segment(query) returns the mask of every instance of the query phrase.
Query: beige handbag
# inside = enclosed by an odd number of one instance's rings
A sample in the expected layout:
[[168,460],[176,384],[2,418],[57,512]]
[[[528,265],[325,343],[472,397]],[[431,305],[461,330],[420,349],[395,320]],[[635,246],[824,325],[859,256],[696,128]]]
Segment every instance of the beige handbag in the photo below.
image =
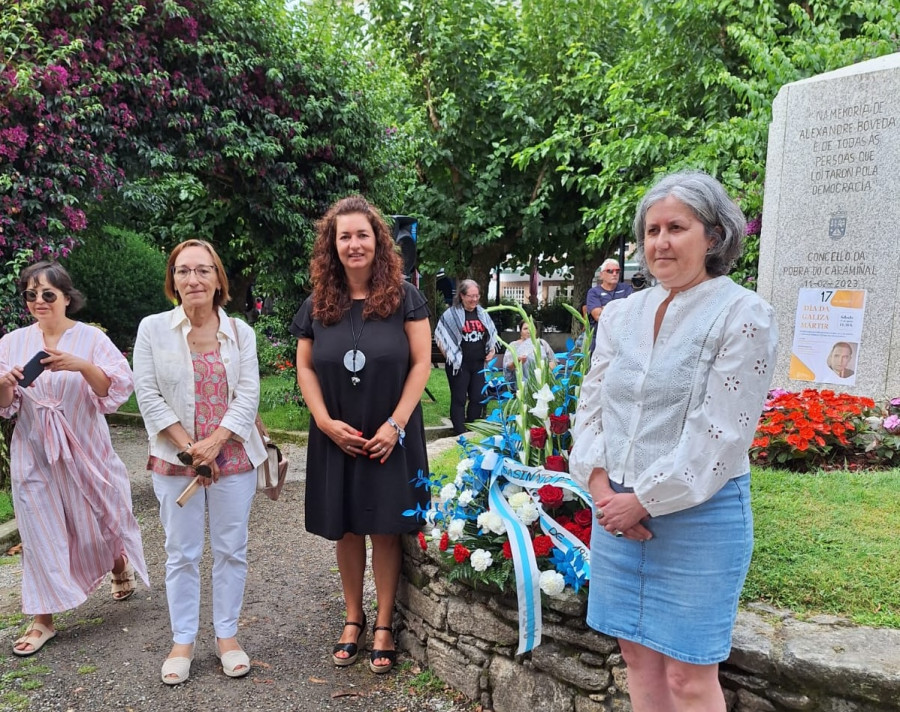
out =
[[[257,466],[257,490],[265,493],[268,498],[274,501],[278,499],[285,481],[289,461],[284,456],[276,444],[272,442],[267,430],[258,413],[255,420],[256,428],[266,448],[266,459]],[[231,319],[237,345],[240,349],[239,333],[235,323],[235,318]]]

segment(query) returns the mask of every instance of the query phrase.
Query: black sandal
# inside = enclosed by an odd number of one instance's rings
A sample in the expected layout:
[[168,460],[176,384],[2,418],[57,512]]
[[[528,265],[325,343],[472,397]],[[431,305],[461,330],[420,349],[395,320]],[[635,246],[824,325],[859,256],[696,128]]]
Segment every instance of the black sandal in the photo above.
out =
[[[334,665],[341,667],[349,666],[356,662],[358,657],[360,638],[364,637],[367,626],[366,618],[364,614],[362,623],[351,621],[345,621],[344,626],[355,626],[359,628],[356,642],[350,643],[339,643],[334,646],[332,657]],[[335,654],[339,652],[343,652],[347,653],[347,657],[339,657]]]
[[[373,648],[370,658],[369,665],[371,671],[376,674],[384,674],[390,672],[396,663],[397,655],[397,650],[382,650]],[[375,626],[372,632],[380,630],[387,631],[393,636],[392,626]],[[378,659],[388,659],[390,663],[382,665],[376,665],[374,661]]]

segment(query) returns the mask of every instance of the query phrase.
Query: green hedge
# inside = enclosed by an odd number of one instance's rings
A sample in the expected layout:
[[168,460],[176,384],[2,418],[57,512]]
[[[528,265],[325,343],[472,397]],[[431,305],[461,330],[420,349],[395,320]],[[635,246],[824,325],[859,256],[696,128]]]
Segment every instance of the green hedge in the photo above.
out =
[[166,256],[137,233],[106,224],[88,235],[83,244],[65,262],[75,285],[86,297],[86,306],[75,315],[79,320],[99,324],[119,348],[126,352],[132,348],[140,320],[147,315],[167,310],[172,307],[163,293],[166,267]]

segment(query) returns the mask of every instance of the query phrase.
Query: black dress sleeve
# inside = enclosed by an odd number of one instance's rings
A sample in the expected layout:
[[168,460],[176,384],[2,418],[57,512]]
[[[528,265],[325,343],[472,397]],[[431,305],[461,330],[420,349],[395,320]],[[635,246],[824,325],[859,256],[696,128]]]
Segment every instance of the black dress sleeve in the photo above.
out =
[[414,321],[428,318],[430,311],[425,298],[419,290],[411,284],[404,282],[403,287],[403,301],[402,308],[404,317],[404,321]]
[[290,333],[298,338],[313,339],[313,322],[311,314],[312,304],[312,299],[306,299],[294,316],[289,329]]

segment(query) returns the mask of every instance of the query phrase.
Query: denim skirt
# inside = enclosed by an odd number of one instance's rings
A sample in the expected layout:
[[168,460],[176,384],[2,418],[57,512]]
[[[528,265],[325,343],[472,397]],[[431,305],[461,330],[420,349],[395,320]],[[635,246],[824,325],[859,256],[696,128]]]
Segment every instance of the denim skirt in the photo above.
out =
[[[721,662],[729,656],[739,597],[749,566],[753,545],[753,522],[750,504],[750,474],[729,480],[709,501],[685,510],[651,518],[645,524],[654,536],[648,542],[640,542],[615,537],[594,522],[591,543],[591,568],[587,620],[589,627],[605,634],[637,643],[675,659],[692,664],[705,665]],[[613,483],[616,491],[630,491]]]

